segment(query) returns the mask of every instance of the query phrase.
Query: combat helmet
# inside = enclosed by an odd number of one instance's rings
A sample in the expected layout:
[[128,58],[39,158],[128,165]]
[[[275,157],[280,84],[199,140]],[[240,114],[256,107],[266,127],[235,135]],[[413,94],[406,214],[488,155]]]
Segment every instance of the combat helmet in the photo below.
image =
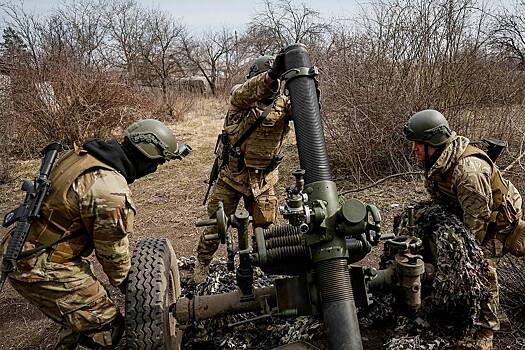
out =
[[260,56],[255,60],[253,65],[251,66],[248,74],[245,79],[248,79],[267,71],[271,68],[274,60],[274,56]]
[[131,124],[127,129],[125,135],[134,146],[145,156],[150,159],[162,159],[166,161],[176,158],[178,158],[178,146],[177,141],[171,130],[166,125],[159,121],[154,119],[144,119]]
[[405,125],[403,130],[407,139],[416,142],[428,144],[435,147],[441,147],[448,141],[452,134],[450,127],[447,120],[439,111],[428,109],[413,114]]

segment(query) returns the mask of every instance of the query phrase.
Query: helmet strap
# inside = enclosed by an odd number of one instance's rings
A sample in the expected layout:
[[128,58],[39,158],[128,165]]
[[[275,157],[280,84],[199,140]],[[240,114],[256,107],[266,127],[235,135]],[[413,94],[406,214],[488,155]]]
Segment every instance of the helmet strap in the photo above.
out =
[[429,146],[425,141],[424,146],[424,157],[425,155],[424,163],[424,167],[426,171],[429,171],[430,169],[438,159],[441,156],[443,149],[442,147],[436,148],[438,147],[434,147],[435,151],[432,156],[429,156],[429,151],[428,153]]
[[425,141],[424,146],[424,167],[426,171],[430,170],[430,168],[432,165],[430,161],[430,159],[428,151],[428,145]]

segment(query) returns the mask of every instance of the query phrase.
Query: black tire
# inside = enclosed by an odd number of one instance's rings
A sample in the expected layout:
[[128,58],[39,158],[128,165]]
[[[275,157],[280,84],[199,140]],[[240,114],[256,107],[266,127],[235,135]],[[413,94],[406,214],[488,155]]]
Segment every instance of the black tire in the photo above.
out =
[[169,307],[174,304],[181,291],[179,274],[176,256],[170,242],[165,239],[146,239],[138,242],[132,257],[125,302],[126,340],[127,348],[145,350],[154,349],[179,350],[183,332],[177,328],[175,318],[169,313]]

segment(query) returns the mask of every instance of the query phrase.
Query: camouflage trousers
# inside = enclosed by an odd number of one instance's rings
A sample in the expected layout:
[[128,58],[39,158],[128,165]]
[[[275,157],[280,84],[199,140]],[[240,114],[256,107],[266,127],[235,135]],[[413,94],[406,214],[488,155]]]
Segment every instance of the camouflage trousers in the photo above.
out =
[[487,277],[488,279],[490,291],[490,295],[488,300],[480,304],[480,315],[478,327],[473,329],[473,333],[466,336],[461,340],[460,340],[454,350],[492,350],[493,332],[500,330],[500,319],[501,315],[504,315],[499,302],[499,286],[497,278],[497,272],[496,268],[498,260],[497,258],[487,258],[489,269]]
[[[273,187],[256,197],[243,195],[227,184],[219,178],[212,190],[207,207],[207,211],[210,218],[214,218],[219,202],[223,202],[225,215],[228,216],[234,213],[242,197],[245,207],[253,218],[252,226],[266,228],[274,222],[276,217],[277,203],[277,198]],[[197,248],[197,258],[200,263],[208,266],[219,246],[220,242],[216,240],[207,241],[203,239],[206,234],[216,234],[216,227],[207,227],[202,233]]]
[[497,277],[497,272],[496,268],[497,262],[495,259],[487,259],[489,264],[489,272],[488,276],[489,281],[490,293],[491,293],[488,301],[480,305],[481,309],[480,320],[480,325],[485,328],[495,331],[500,330],[499,314],[502,312],[499,301],[499,287]]
[[79,281],[69,282],[59,282],[49,281],[27,282],[10,278],[10,282],[14,289],[29,301],[35,305],[47,316],[56,322],[62,325],[62,329],[59,341],[55,348],[59,350],[110,348],[117,344],[124,330],[123,318],[113,301],[109,298],[105,289],[93,276]]

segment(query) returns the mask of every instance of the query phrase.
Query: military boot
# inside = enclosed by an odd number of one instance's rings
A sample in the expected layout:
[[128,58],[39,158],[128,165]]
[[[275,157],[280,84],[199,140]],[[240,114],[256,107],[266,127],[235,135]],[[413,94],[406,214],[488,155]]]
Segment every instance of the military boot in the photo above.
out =
[[197,262],[193,273],[193,281],[197,284],[203,283],[207,278],[209,273],[209,264],[205,264],[200,262]]
[[493,335],[493,331],[489,329],[483,329],[485,328],[479,330],[473,335],[464,338],[455,345],[454,350],[492,350]]

